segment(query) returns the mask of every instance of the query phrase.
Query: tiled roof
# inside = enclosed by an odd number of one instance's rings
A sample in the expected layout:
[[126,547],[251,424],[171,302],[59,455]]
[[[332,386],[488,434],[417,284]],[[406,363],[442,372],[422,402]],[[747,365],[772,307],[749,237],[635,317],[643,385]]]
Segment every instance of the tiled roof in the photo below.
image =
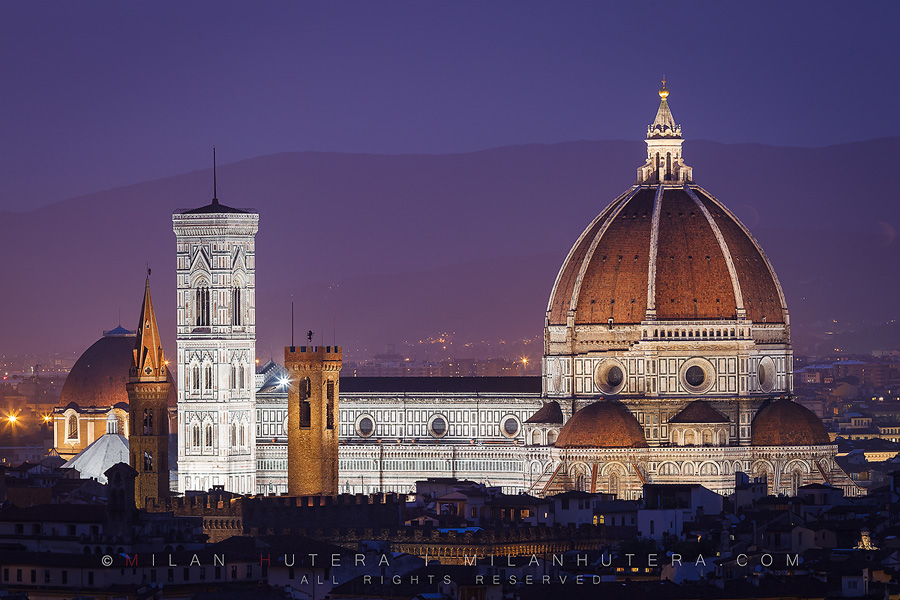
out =
[[697,400],[690,403],[670,420],[669,423],[726,423],[730,420],[716,410],[706,402],[702,400]]
[[812,412],[800,404],[787,399],[774,400],[761,408],[757,413],[751,425],[751,443],[755,446],[777,446],[818,445],[831,444],[830,438],[820,419]]
[[681,187],[665,187],[661,197],[657,235],[653,235],[653,219],[656,191],[655,186],[641,188],[614,201],[588,228],[573,248],[561,269],[548,306],[550,325],[564,325],[574,298],[576,324],[639,323],[644,319],[648,306],[648,286],[651,240],[655,241],[655,307],[657,319],[663,320],[736,319],[737,300],[729,266],[713,224],[718,229],[732,263],[748,318],[756,322],[783,323],[785,306],[773,271],[747,230],[702,188],[690,185],[690,193]]
[[561,430],[555,444],[556,448],[648,448],[643,429],[630,411],[621,403],[609,400],[602,400],[589,405],[576,412]]
[[562,424],[564,419],[560,406],[556,401],[551,400],[545,403],[536,413],[526,420],[526,423]]

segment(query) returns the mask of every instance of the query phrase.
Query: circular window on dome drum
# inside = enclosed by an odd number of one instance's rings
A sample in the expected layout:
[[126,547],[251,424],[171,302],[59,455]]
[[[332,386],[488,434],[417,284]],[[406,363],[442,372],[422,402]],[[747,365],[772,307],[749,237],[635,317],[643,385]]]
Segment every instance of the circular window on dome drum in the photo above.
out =
[[616,394],[622,391],[625,386],[626,380],[626,373],[624,365],[617,360],[612,358],[601,361],[596,368],[594,374],[594,380],[597,387],[603,394],[608,395]]
[[373,434],[375,426],[375,422],[374,418],[367,414],[359,416],[356,420],[355,426],[358,434],[362,437],[368,437]]
[[758,384],[761,391],[768,393],[774,389],[776,381],[776,369],[774,361],[771,357],[767,356],[762,358],[759,364],[757,372]]
[[512,415],[508,415],[501,420],[500,428],[503,435],[510,438],[516,437],[520,430],[520,424],[518,419]]
[[703,393],[711,389],[715,382],[716,372],[711,362],[702,358],[692,358],[684,362],[680,370],[680,379],[683,386],[686,390],[692,393]]
[[433,415],[428,422],[428,428],[429,432],[433,437],[438,438],[442,437],[447,434],[448,426],[446,418],[440,415]]

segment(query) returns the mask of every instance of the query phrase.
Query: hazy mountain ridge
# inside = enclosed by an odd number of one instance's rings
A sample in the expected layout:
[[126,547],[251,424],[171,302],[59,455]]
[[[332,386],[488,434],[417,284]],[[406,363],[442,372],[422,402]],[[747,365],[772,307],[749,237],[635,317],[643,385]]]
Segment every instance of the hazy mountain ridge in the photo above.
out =
[[[289,304],[293,292],[297,327],[325,329],[328,343],[334,318],[339,339],[354,340],[370,350],[451,328],[472,339],[529,338],[540,334],[546,302],[557,270],[574,240],[601,209],[630,185],[645,154],[642,142],[585,142],[516,146],[462,154],[428,155],[382,155],[303,152],[265,156],[219,167],[219,201],[231,206],[256,208],[261,214],[257,242],[257,314],[260,348],[278,348],[289,341]],[[695,179],[742,218],[769,254],[787,295],[796,338],[817,320],[889,320],[896,315],[898,248],[894,229],[900,222],[898,192],[890,183],[894,157],[900,155],[900,137],[819,148],[787,148],[686,141],[685,161],[694,168]],[[174,351],[174,240],[171,212],[208,203],[212,194],[211,169],[82,196],[25,213],[0,213],[0,247],[6,259],[4,294],[0,295],[0,352],[82,350],[119,320],[132,329],[138,315],[145,265],[153,267],[153,293],[168,353]]]

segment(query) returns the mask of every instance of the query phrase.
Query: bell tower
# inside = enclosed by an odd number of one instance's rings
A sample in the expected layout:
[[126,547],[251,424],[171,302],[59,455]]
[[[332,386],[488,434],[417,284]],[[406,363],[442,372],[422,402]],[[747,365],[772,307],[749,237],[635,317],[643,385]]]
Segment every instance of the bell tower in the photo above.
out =
[[169,385],[167,379],[167,362],[164,357],[150,291],[148,270],[144,297],[129,376],[129,382],[126,386],[129,402],[129,429],[131,433],[129,441],[130,465],[136,472],[134,487],[134,502],[138,508],[144,508],[150,499],[156,505],[169,494],[168,440],[169,436],[167,404]]
[[311,346],[285,347],[285,367],[289,373],[290,383],[288,394],[288,493],[292,496],[336,496],[338,492],[338,416],[339,376],[342,365],[342,350],[340,346],[315,347]]
[[255,399],[255,244],[259,215],[256,211],[238,209],[221,204],[214,193],[212,202],[199,208],[175,211],[172,218],[177,250],[177,300],[178,464],[178,490],[206,490],[221,484],[229,492],[251,494],[256,492],[255,434],[256,430]]

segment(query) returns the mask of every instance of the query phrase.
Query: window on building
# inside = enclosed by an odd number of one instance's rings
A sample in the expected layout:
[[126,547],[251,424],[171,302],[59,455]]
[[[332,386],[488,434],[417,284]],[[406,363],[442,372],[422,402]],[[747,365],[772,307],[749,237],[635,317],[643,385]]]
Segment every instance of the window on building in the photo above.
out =
[[200,427],[199,423],[194,423],[191,427],[191,440],[193,448],[199,448],[200,444]]
[[44,572],[44,583],[48,585],[51,581],[51,571],[45,569]]
[[335,383],[333,380],[329,380],[326,385],[326,398],[327,402],[326,409],[326,429],[334,429],[334,412],[335,390]]
[[210,296],[209,289],[205,284],[201,284],[201,286],[197,288],[195,299],[195,313],[196,317],[195,326],[200,327],[210,327]]
[[253,574],[253,565],[249,563],[246,567],[246,577],[248,578],[252,578]]
[[311,425],[311,412],[309,399],[311,392],[311,382],[309,378],[305,378],[299,382],[299,400],[300,404],[299,408],[300,420],[299,428],[309,428]]
[[63,570],[61,573],[61,583],[64,585],[68,583],[68,574],[67,570]]
[[238,326],[242,325],[242,312],[241,289],[235,286],[232,290],[232,325]]
[[205,445],[208,449],[213,447],[213,441],[214,437],[213,432],[213,427],[212,423],[207,423],[205,427]]
[[231,568],[231,579],[233,579],[233,580],[238,578],[238,574],[237,565],[232,565]]
[[175,578],[174,573],[174,569],[171,568],[167,570],[167,582],[171,583],[174,582]]
[[78,420],[76,415],[73,414],[68,417],[67,424],[67,439],[78,439]]

